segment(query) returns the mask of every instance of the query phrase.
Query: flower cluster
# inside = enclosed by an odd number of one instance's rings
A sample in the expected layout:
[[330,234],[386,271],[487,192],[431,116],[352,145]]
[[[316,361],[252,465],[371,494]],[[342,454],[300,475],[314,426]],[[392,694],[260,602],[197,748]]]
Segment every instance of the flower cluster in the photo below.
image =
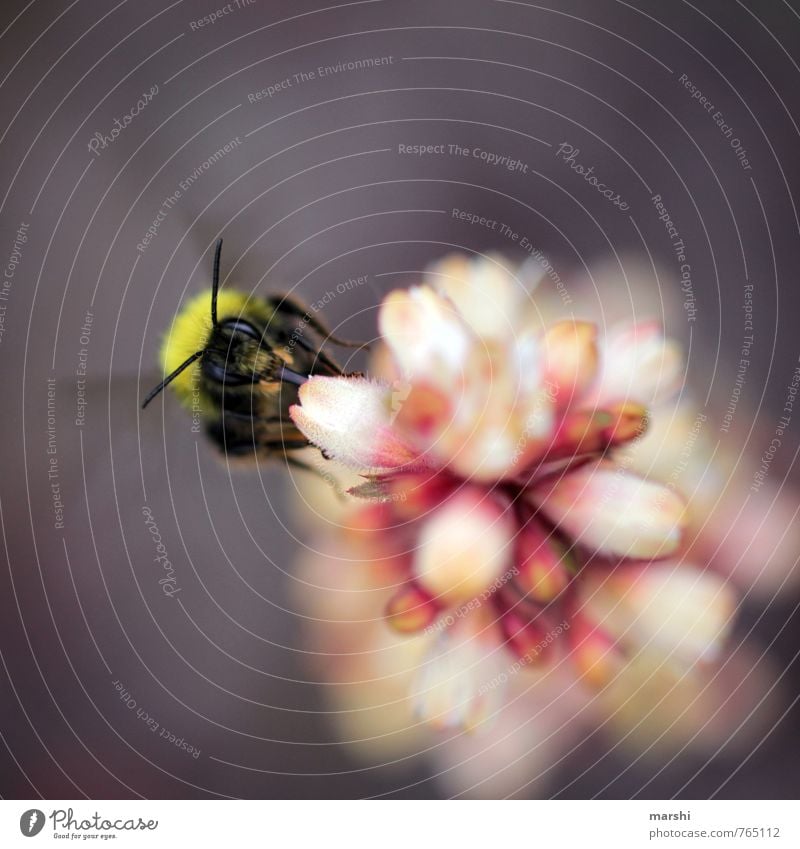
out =
[[[686,502],[675,486],[660,484],[632,471],[628,452],[643,436],[659,409],[682,385],[682,356],[655,321],[617,327],[601,336],[597,324],[572,318],[543,325],[514,278],[491,256],[474,262],[454,257],[441,265],[428,284],[389,293],[381,306],[379,324],[385,346],[375,360],[382,379],[313,377],[300,388],[300,404],[290,410],[295,424],[325,455],[359,472],[366,480],[350,492],[366,500],[347,517],[370,557],[392,576],[395,587],[384,614],[397,632],[435,634],[432,650],[421,670],[421,713],[443,725],[472,725],[495,708],[486,659],[503,647],[513,653],[517,667],[542,665],[562,652],[585,682],[603,688],[645,647],[684,671],[717,655],[731,621],[736,602],[725,580],[685,561]],[[471,669],[474,686],[466,687],[455,669]]]

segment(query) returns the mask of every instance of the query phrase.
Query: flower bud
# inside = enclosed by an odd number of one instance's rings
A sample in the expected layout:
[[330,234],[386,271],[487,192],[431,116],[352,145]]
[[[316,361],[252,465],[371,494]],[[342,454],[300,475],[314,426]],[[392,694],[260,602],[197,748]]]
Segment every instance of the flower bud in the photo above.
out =
[[519,607],[505,610],[501,615],[499,623],[501,631],[507,647],[516,655],[518,659],[526,664],[540,665],[549,662],[556,639],[553,632],[536,619],[533,619]]
[[547,604],[554,600],[567,586],[570,576],[568,570],[572,564],[565,550],[552,534],[545,531],[538,523],[531,521],[519,531],[515,539],[515,551],[514,560],[517,573],[516,584],[527,597],[540,604]]
[[442,608],[431,595],[414,583],[408,583],[399,590],[387,603],[385,614],[388,622],[395,631],[406,634],[420,631],[432,624],[439,614]]
[[586,684],[595,689],[601,689],[611,682],[622,669],[625,661],[623,653],[608,633],[582,612],[573,612],[567,636],[567,640],[571,653],[570,657],[579,674]]
[[547,456],[548,460],[570,457],[586,454],[599,454],[612,447],[620,446],[644,433],[647,421],[647,411],[645,407],[634,402],[618,402],[605,409],[583,409],[568,412],[563,419]]

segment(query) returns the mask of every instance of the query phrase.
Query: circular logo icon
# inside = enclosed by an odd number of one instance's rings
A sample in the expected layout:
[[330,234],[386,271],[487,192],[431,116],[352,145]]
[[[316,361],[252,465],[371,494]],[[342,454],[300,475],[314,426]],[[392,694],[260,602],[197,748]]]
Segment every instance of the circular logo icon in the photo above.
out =
[[37,836],[44,826],[45,822],[45,815],[41,810],[35,809],[30,809],[22,814],[20,818],[20,829],[23,835],[30,837]]

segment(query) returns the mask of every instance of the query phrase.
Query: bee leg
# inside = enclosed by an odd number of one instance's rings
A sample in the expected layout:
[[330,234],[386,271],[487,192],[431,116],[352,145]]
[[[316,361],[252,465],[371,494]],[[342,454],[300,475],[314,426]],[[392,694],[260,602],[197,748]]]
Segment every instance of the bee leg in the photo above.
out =
[[320,348],[318,349],[308,344],[298,337],[296,340],[297,344],[305,350],[315,355],[318,359],[328,370],[328,372],[334,376],[340,376],[345,374],[335,361],[331,358]]
[[299,450],[311,447],[311,444],[305,439],[279,439],[265,442],[261,444],[269,450],[277,453],[281,453],[286,451]]
[[326,324],[319,318],[314,315],[301,304],[288,295],[279,300],[273,299],[272,303],[275,309],[300,318],[320,335],[323,339],[341,347],[369,350],[369,344],[355,341],[342,339],[332,334]]
[[264,442],[260,441],[255,431],[251,431],[249,435],[229,433],[221,430],[217,432],[209,432],[209,435],[222,453],[229,454],[233,456],[243,456],[258,453],[259,449],[265,449],[270,454],[280,454],[288,451],[308,448],[309,444],[306,440],[292,439]]

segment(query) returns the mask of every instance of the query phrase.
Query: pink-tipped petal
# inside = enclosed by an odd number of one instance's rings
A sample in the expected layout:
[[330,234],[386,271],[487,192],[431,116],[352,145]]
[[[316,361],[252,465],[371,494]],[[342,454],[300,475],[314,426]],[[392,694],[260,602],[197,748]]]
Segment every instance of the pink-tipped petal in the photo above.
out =
[[409,467],[417,460],[417,454],[396,434],[391,425],[392,388],[386,384],[355,377],[311,377],[299,389],[300,404],[290,407],[291,418],[301,432],[327,455],[350,467],[363,470],[387,470]]
[[553,484],[532,491],[531,497],[545,515],[580,545],[599,553],[637,559],[663,558],[673,554],[682,543],[686,520],[684,501],[671,489],[635,476],[602,462],[589,464],[564,474]]

